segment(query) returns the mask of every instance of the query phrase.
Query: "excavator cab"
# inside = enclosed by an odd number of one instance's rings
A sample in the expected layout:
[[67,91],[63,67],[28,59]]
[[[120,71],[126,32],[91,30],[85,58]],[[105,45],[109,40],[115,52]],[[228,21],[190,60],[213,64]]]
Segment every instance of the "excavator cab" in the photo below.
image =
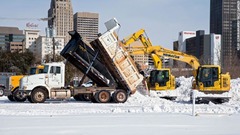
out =
[[153,87],[157,84],[157,85],[162,86],[166,86],[167,81],[168,83],[169,78],[169,74],[168,70],[153,70],[152,72],[151,70],[150,77],[150,86]]
[[214,84],[217,80],[218,82],[219,74],[218,70],[220,70],[216,67],[201,67],[198,69],[197,80],[198,78],[197,85],[200,83],[202,83],[204,87],[214,87]]
[[195,79],[196,79],[196,88],[200,91],[208,93],[208,92],[215,93],[220,93],[229,91],[230,87],[230,76],[227,72],[227,74],[223,74],[222,75],[220,66],[214,65],[203,65],[205,66],[200,66],[197,71],[197,75]]
[[[175,87],[175,85],[170,83],[172,82],[171,79],[175,79],[176,78],[172,77],[169,69],[163,69],[159,70],[152,70],[150,73],[149,81],[148,81],[150,89],[153,90],[159,90],[174,89]],[[171,87],[174,86],[174,88]]]

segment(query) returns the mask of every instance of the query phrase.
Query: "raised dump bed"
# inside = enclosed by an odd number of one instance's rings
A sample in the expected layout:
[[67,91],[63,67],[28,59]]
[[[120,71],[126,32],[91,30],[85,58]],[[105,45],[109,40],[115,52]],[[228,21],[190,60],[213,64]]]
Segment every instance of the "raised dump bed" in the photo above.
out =
[[103,34],[98,38],[90,43],[93,47],[95,51],[99,51],[102,61],[107,68],[110,72],[113,77],[117,80],[118,84],[121,88],[122,89],[126,90],[129,92],[133,93],[136,91],[136,87],[142,82],[143,77],[139,72],[134,62],[131,57],[125,49],[125,48],[120,45],[116,35],[114,31],[119,28],[119,25],[115,19],[113,19],[109,21],[105,23],[105,24],[108,29],[108,31]]
[[[100,87],[111,87],[115,86],[115,81],[111,75],[108,70],[101,62],[101,61],[98,56],[95,55],[97,54],[97,53],[83,41],[81,36],[75,31],[72,31],[68,33],[71,35],[71,39],[61,52],[60,54],[72,64],[82,72],[85,73],[88,71],[87,76],[93,81]],[[96,56],[96,60],[93,63],[91,67],[90,67],[90,65],[95,56]],[[89,69],[88,69],[89,67],[91,68]]]

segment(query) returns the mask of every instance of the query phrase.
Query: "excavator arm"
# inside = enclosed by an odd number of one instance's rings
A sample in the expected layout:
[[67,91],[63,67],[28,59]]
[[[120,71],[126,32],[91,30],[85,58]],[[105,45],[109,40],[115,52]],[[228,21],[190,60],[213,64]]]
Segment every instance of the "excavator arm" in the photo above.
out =
[[131,51],[130,49],[129,53],[133,55],[136,54],[146,54],[157,55],[158,57],[157,59],[155,56],[153,60],[155,60],[158,62],[156,63],[154,63],[156,68],[161,68],[161,64],[156,64],[161,62],[161,60],[159,57],[169,58],[174,60],[181,61],[187,63],[195,70],[197,70],[200,65],[200,64],[197,58],[191,55],[186,54],[182,52],[170,50],[162,47],[163,46],[153,46],[150,40],[147,36],[144,29],[141,29],[127,37],[122,40],[122,44],[125,46],[129,46],[132,43],[140,40],[142,44],[142,46],[133,46],[134,50],[135,51]]
[[140,40],[145,48],[152,46],[152,44],[150,40],[147,36],[147,34],[146,34],[144,29],[141,29],[131,35],[128,36],[122,40],[123,45],[126,46],[130,45],[132,43]]
[[199,61],[198,60],[195,56],[189,55],[185,53],[171,50],[164,48],[160,46],[153,46],[145,48],[146,47],[140,46],[136,46],[138,47],[132,47],[136,50],[132,51],[130,51],[128,52],[132,55],[143,54],[154,54],[158,56],[159,57],[169,58],[174,60],[181,61],[187,63],[195,70],[197,70],[200,65]]

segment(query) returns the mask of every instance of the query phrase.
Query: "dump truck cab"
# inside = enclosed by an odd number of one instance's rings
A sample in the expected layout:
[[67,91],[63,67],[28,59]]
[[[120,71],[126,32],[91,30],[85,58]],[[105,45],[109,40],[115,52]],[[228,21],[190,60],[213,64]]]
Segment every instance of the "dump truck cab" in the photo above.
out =
[[[26,75],[13,75],[9,77],[7,83],[6,89],[4,91],[4,95],[7,96],[10,101],[13,101],[22,102],[26,100],[27,99],[20,96],[22,95],[18,95],[18,91],[20,83],[20,79],[24,77]],[[28,75],[37,74],[42,73],[43,71],[44,66],[42,65],[36,65],[38,66],[34,66],[29,69]]]
[[[44,66],[43,72],[40,74],[35,74],[23,77],[20,82],[20,89],[26,91],[24,92],[29,93],[33,90],[37,88],[37,86],[42,88],[43,89],[47,90],[53,88],[59,88],[64,87],[65,68],[65,64],[62,62],[55,62],[51,63],[46,63]],[[45,92],[49,93],[48,91]]]

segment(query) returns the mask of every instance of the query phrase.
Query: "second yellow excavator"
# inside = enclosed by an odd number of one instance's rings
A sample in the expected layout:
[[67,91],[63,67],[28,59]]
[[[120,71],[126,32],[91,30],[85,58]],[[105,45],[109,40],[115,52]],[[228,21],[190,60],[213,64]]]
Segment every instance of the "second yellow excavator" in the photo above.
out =
[[[170,89],[174,89],[173,84],[175,87],[175,82],[175,77],[170,74],[170,69],[164,70],[161,66],[162,63],[160,57],[168,58],[171,59],[187,63],[193,68],[193,75],[195,80],[193,81],[192,88],[204,93],[209,94],[221,94],[230,91],[230,77],[229,73],[223,74],[219,65],[201,65],[196,57],[182,52],[170,50],[159,46],[153,46],[149,38],[144,35],[145,31],[141,28],[140,30],[124,39],[122,42],[124,46],[127,46],[134,42],[140,40],[144,46],[139,46],[135,47],[134,51],[130,50],[130,54],[146,54],[150,55],[153,59],[156,70],[153,70],[150,75],[148,82],[151,90],[155,90],[164,91]],[[230,97],[223,97],[219,96],[215,97],[207,96],[206,100],[214,100],[217,102],[224,102]],[[198,100],[203,100],[204,97],[199,96]],[[163,79],[165,81],[159,81]]]

